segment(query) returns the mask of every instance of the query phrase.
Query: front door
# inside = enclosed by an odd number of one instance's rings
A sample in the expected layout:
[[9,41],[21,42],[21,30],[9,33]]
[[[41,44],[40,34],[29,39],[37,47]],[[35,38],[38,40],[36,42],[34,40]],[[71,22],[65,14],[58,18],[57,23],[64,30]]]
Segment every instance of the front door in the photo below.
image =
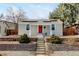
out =
[[42,25],[38,25],[38,33],[42,33]]

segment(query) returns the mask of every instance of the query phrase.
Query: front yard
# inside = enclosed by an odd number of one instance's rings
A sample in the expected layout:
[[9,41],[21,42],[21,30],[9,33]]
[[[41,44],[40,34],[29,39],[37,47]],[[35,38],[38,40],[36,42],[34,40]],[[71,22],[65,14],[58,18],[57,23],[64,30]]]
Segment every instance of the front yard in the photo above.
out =
[[[13,37],[9,36],[11,37],[5,37],[7,36],[3,37],[3,39],[1,36],[0,41],[0,55],[5,56],[35,56],[36,55],[37,43],[37,39],[33,38],[30,39],[32,40],[28,43],[19,43],[19,41],[15,39],[11,39],[16,37],[11,36]],[[47,39],[45,43],[47,43],[46,47],[45,48],[49,50],[48,55],[51,56],[58,56],[56,55],[64,56],[62,55],[67,56],[68,56],[72,55],[70,56],[74,55],[78,56],[77,55],[79,56],[79,38],[73,37],[75,36],[71,37],[71,36],[66,38],[64,37],[60,39],[58,37],[56,38],[55,36],[55,41],[53,37],[52,40],[51,39],[49,43]]]

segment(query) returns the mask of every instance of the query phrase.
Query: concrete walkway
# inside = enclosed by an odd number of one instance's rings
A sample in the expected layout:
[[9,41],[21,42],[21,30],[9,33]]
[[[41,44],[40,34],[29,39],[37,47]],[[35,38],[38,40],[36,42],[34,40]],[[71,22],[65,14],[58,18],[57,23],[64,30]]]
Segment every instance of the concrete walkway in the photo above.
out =
[[17,41],[0,41],[0,44],[21,44]]
[[0,51],[0,55],[5,56],[35,56],[35,51]]
[[54,51],[54,52],[49,55],[51,56],[79,56],[79,51]]

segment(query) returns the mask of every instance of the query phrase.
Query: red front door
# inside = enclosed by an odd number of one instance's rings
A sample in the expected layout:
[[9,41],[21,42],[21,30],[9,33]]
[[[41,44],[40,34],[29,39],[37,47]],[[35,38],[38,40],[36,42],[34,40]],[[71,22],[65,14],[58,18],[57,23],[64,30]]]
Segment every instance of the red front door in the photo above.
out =
[[42,25],[39,25],[38,28],[38,33],[42,33]]

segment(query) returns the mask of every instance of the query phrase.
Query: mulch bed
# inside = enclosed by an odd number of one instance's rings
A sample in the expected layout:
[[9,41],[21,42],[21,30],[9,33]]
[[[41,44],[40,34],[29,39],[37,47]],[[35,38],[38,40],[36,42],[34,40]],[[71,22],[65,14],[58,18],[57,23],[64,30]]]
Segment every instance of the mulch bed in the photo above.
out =
[[[2,36],[0,37],[0,41],[18,41],[20,37],[19,35],[11,35],[9,36]],[[36,42],[37,40],[37,38],[30,38],[30,40]]]

